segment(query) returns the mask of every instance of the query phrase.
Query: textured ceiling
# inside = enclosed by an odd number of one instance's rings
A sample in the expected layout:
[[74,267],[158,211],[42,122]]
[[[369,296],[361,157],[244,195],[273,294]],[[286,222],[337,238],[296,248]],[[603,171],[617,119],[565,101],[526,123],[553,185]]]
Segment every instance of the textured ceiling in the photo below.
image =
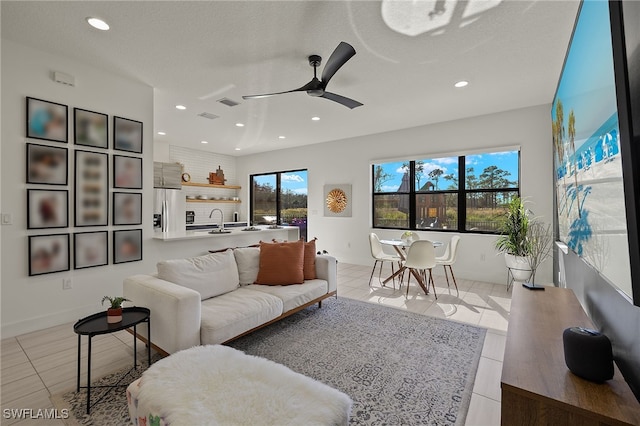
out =
[[[382,132],[551,102],[579,5],[579,1],[480,0],[467,2],[451,0],[379,1],[131,1],[39,2],[1,1],[2,38],[72,58],[155,87],[154,138],[171,144],[235,155],[240,155]],[[298,93],[256,100],[242,100],[243,95],[289,90],[305,85],[314,74],[306,59],[311,53],[323,56],[321,67],[341,40],[352,44],[358,53],[341,68],[329,84],[328,90],[362,102],[364,106],[351,110],[331,101]],[[97,16],[111,24],[111,31],[101,32],[86,25],[85,17]],[[241,104],[231,108],[215,101],[225,96]],[[455,89],[453,83],[464,78],[471,83],[464,89]],[[196,116],[204,111],[220,116],[213,121]],[[176,103],[188,106],[186,111],[175,110]],[[312,123],[312,115],[322,119]]]

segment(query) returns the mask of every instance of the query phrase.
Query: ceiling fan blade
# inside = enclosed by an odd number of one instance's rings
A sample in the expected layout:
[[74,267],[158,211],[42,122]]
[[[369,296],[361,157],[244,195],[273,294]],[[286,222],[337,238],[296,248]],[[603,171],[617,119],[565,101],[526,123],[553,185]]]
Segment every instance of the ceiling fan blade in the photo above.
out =
[[327,61],[322,73],[321,80],[325,89],[329,81],[333,76],[350,58],[356,54],[355,49],[349,44],[345,42],[341,42],[336,48]]
[[362,103],[346,97],[329,92],[323,92],[325,93],[319,97],[322,97],[334,101],[343,105],[351,109],[364,105]]
[[320,83],[317,79],[315,79],[310,81],[310,82],[299,88],[292,90],[280,92],[271,93],[267,94],[249,95],[242,96],[243,99],[255,99],[264,98],[276,95],[304,91],[312,90],[313,89],[317,89]]

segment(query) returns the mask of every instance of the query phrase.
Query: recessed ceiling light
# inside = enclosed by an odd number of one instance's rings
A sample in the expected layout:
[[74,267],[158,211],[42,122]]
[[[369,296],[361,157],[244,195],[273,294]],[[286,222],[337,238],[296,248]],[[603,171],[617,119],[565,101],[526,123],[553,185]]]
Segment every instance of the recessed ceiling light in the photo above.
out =
[[162,135],[162,136],[166,135],[166,133],[162,131],[157,132],[158,135]]
[[208,141],[203,141],[205,140],[201,141],[202,144],[208,144]]
[[182,110],[186,110],[186,107],[183,105],[176,105],[176,107],[175,105],[176,109]]
[[310,119],[314,121],[319,121],[320,119],[320,117],[315,116]]
[[246,126],[242,123],[236,123],[235,126],[239,127],[243,127]]
[[86,18],[87,22],[93,27],[99,30],[105,31],[110,29],[110,26],[104,21],[98,18],[91,17],[87,17],[89,18]]
[[235,148],[235,151],[239,151],[242,149],[240,148]]
[[285,139],[286,137],[282,135],[277,138],[281,139]]
[[467,81],[462,80],[455,83],[454,86],[457,88],[461,88],[466,86],[470,83]]

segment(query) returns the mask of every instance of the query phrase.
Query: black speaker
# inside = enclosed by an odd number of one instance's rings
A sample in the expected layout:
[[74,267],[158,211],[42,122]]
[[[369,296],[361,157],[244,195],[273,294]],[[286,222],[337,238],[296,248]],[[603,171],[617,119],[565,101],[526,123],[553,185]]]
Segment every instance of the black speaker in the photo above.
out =
[[594,330],[581,327],[573,327],[564,330],[563,335],[564,352],[566,364],[570,371],[578,376],[590,381],[601,383],[612,378],[614,374],[613,358],[611,342],[606,336]]

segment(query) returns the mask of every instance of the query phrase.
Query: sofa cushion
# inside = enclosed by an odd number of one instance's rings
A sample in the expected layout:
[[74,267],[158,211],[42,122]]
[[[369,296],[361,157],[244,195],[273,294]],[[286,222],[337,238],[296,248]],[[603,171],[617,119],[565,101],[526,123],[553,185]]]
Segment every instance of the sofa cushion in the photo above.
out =
[[314,239],[304,244],[304,265],[303,263],[304,279],[307,280],[311,280],[316,279],[315,261],[316,253],[316,243],[315,245],[316,237]]
[[257,247],[249,247],[245,248],[236,248],[234,251],[234,255],[236,260],[239,276],[239,281],[240,285],[244,285],[253,284],[257,278],[260,265],[260,249]]
[[303,267],[304,259],[304,242],[301,240],[295,242],[273,243],[260,242],[260,265],[258,274],[255,284],[280,285],[300,284],[304,282],[304,271]]
[[157,263],[158,278],[192,289],[199,292],[203,300],[229,292],[238,288],[239,282],[238,270],[232,249],[221,253],[216,253],[185,259],[178,259],[162,261]]
[[201,324],[200,332],[201,344],[219,344],[227,341],[241,334],[276,318],[283,313],[283,303],[281,299],[269,294],[242,287],[234,291],[214,298],[207,299],[202,302]]
[[287,312],[326,294],[328,291],[328,283],[324,280],[316,279],[305,281],[302,285],[282,286],[251,285],[244,288],[274,295],[283,301],[283,312]]

